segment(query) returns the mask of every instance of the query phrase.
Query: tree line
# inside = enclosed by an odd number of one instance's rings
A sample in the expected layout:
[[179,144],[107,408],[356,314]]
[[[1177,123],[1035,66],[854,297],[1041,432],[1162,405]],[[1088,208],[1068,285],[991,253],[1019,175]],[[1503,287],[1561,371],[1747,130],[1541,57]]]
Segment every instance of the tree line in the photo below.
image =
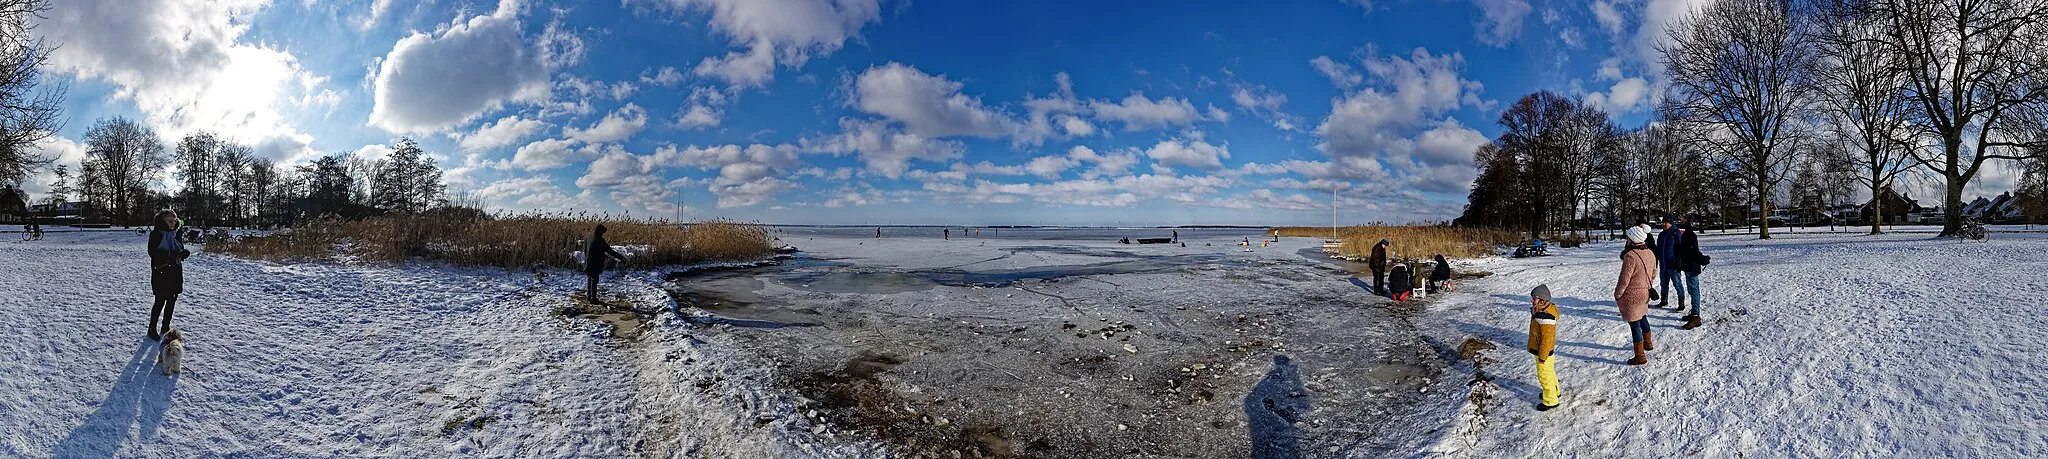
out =
[[[253,155],[251,148],[205,131],[190,133],[168,147],[152,129],[134,120],[118,117],[98,120],[85,134],[86,156],[75,173],[59,164],[47,203],[84,202],[85,218],[124,224],[144,222],[159,209],[176,209],[190,224],[208,226],[288,226],[301,219],[325,215],[353,218],[390,213],[409,214],[424,212],[446,204],[440,170],[413,139],[400,139],[387,157],[375,160],[342,152],[325,156],[306,164],[287,167]],[[168,176],[182,184],[179,188],[160,190],[154,186]]]
[[[1691,13],[1674,26],[1659,49],[1668,85],[1657,97],[1657,117],[1641,129],[1620,129],[1599,109],[1545,90],[1528,95],[1506,109],[1498,122],[1504,132],[1474,155],[1481,172],[1460,223],[1541,232],[1578,226],[1573,222],[1597,214],[1609,219],[1667,214],[1703,214],[1718,218],[1759,220],[1761,238],[1770,238],[1770,214],[1782,202],[1802,208],[1825,208],[1861,193],[1878,197],[1914,170],[1936,178],[1943,187],[1944,235],[1961,226],[1964,189],[1992,163],[2018,167],[2024,173],[2016,194],[2035,217],[2048,202],[2048,104],[2048,0],[2044,0],[1720,0]],[[1875,218],[1869,231],[1881,232]]]

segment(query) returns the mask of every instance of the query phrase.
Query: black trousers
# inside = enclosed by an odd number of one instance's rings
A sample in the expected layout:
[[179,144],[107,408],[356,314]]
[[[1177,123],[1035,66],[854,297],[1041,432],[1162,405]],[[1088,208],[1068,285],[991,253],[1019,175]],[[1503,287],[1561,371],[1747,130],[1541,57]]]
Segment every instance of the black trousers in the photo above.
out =
[[587,277],[586,292],[587,298],[595,302],[598,297],[598,282],[600,273],[594,272],[586,272]]
[[[168,332],[171,328],[172,317],[177,298],[174,294],[165,296],[157,296],[154,302],[150,318],[150,330],[160,332],[158,333]],[[159,317],[161,317],[161,328],[159,328]]]
[[1385,282],[1385,273],[1384,268],[1378,267],[1373,267],[1372,270],[1374,274],[1374,285],[1375,293],[1386,293]]

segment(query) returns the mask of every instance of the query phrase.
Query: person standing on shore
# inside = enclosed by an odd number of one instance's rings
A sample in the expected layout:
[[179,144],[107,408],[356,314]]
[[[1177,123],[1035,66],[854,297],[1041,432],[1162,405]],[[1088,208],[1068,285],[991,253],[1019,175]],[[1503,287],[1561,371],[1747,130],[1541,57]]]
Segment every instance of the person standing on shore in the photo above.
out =
[[[148,338],[155,340],[172,330],[172,317],[178,295],[182,294],[183,281],[182,262],[191,255],[177,236],[182,227],[182,222],[174,211],[164,210],[157,214],[154,223],[154,229],[149,233],[147,253],[151,264],[151,286],[154,300],[149,321]],[[161,327],[159,327],[159,316],[161,316]]]
[[1625,234],[1628,240],[1627,248],[1621,256],[1622,263],[1621,271],[1613,292],[1615,301],[1621,317],[1629,325],[1633,344],[1634,357],[1627,362],[1631,365],[1640,365],[1647,362],[1645,351],[1654,350],[1647,315],[1652,281],[1655,277],[1656,258],[1646,243],[1649,233],[1640,227],[1630,227]]
[[1388,239],[1383,238],[1372,247],[1368,264],[1374,275],[1374,285],[1375,293],[1386,294],[1385,276],[1391,243]]
[[598,281],[600,276],[605,269],[607,261],[613,258],[623,262],[626,257],[615,250],[604,238],[608,228],[600,224],[595,227],[593,234],[587,241],[584,257],[585,264],[584,269],[587,276],[586,293],[586,298],[589,302],[601,304],[598,294]]
[[1688,314],[1684,316],[1684,323],[1680,329],[1690,330],[1703,325],[1700,318],[1701,300],[1699,277],[1704,267],[1709,264],[1711,258],[1700,251],[1697,233],[1691,226],[1689,217],[1680,217],[1679,224],[1683,227],[1673,255],[1678,258],[1677,269],[1685,275],[1685,289],[1691,296],[1691,308]]
[[875,238],[879,239],[882,235],[882,229],[879,227],[876,228],[876,233]]
[[943,231],[942,236],[944,240],[950,240],[950,228],[946,228],[941,231]]
[[1551,292],[1546,285],[1540,285],[1531,290],[1532,304],[1527,349],[1537,360],[1537,375],[1541,389],[1541,403],[1535,408],[1539,411],[1546,411],[1556,407],[1560,404],[1561,391],[1554,365],[1553,355],[1556,345],[1556,326],[1559,314],[1558,307],[1551,301]]

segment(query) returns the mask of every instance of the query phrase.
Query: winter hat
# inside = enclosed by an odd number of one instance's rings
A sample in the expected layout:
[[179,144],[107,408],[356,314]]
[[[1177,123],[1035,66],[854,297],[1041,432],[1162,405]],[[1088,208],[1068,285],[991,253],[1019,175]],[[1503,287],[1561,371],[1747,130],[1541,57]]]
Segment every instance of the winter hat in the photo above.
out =
[[607,232],[607,228],[604,225],[600,224],[594,228],[594,232],[598,234],[603,234]]
[[1535,287],[1530,294],[1534,298],[1541,299],[1545,301],[1551,301],[1551,293],[1546,284]]
[[1648,235],[1648,232],[1640,226],[1632,226],[1626,230],[1625,234],[1630,243],[1639,244],[1644,243]]

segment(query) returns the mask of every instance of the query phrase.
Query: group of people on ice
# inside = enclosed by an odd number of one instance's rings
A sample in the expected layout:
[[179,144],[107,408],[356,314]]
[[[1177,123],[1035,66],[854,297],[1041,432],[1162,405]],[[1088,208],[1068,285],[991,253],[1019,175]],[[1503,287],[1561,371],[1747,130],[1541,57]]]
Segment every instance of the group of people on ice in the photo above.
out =
[[1433,293],[1449,285],[1452,273],[1448,262],[1440,253],[1433,258],[1434,267],[1422,285],[1417,285],[1415,273],[1407,263],[1394,262],[1390,268],[1392,242],[1388,239],[1382,238],[1372,247],[1368,264],[1374,275],[1373,289],[1375,294],[1384,295],[1396,301],[1408,301],[1416,289],[1421,288],[1426,293]]
[[[1687,217],[1672,218],[1667,217],[1655,223],[1662,228],[1653,231],[1650,223],[1644,222],[1628,228],[1624,233],[1628,241],[1620,256],[1621,270],[1613,291],[1613,297],[1621,318],[1630,328],[1634,356],[1626,362],[1632,366],[1648,363],[1647,351],[1654,351],[1653,336],[1647,318],[1652,300],[1659,301],[1655,306],[1661,308],[1670,305],[1674,289],[1677,293],[1675,310],[1687,310],[1686,299],[1691,298],[1690,310],[1684,314],[1681,329],[1690,330],[1701,326],[1699,275],[1711,259],[1700,251],[1697,237]],[[1558,406],[1561,395],[1554,366],[1553,352],[1556,346],[1556,325],[1560,315],[1548,285],[1539,285],[1531,291],[1531,313],[1527,350],[1535,356],[1542,400],[1536,409],[1547,410]]]

